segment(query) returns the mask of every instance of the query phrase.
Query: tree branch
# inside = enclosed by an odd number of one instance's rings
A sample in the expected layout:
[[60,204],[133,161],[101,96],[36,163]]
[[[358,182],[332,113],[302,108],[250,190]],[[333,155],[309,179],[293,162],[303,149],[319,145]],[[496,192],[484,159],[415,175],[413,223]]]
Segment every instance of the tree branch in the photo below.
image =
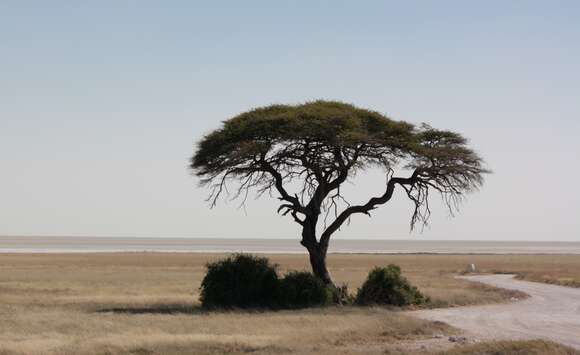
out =
[[345,209],[323,233],[320,239],[320,244],[322,248],[327,248],[329,240],[332,234],[337,231],[344,222],[350,218],[350,216],[356,213],[361,213],[369,215],[370,211],[376,208],[376,206],[384,204],[391,199],[396,185],[398,184],[402,186],[407,185],[413,185],[418,181],[421,170],[417,168],[409,178],[393,177],[388,181],[386,191],[382,196],[371,198],[366,204],[362,205],[351,206]]
[[295,207],[300,206],[300,203],[297,197],[290,195],[285,189],[283,185],[283,178],[281,174],[273,168],[271,164],[266,161],[262,159],[260,163],[264,171],[270,173],[274,179],[274,185],[281,196],[280,199],[292,203]]

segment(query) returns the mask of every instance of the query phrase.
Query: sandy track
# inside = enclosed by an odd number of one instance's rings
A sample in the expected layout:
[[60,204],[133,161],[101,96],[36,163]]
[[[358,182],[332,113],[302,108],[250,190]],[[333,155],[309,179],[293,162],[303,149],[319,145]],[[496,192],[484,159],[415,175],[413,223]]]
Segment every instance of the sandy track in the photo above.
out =
[[451,308],[410,312],[414,316],[425,319],[443,321],[455,327],[465,330],[465,334],[469,339],[486,340],[515,339],[535,339],[540,338],[552,340],[575,348],[580,349],[580,289],[516,280],[510,275],[480,275],[461,277],[468,280],[479,282],[502,288],[522,291],[530,295],[530,298],[508,304]]

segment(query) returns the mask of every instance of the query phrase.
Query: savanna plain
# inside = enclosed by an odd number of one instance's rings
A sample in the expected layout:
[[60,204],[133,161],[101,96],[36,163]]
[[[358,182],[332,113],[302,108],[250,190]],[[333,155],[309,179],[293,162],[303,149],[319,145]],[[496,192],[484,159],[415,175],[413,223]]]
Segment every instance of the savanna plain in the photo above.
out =
[[[204,311],[198,306],[199,287],[205,272],[205,263],[222,258],[222,254],[174,253],[95,253],[91,254],[0,254],[0,354],[279,354],[579,354],[574,350],[542,340],[503,342],[485,342],[464,345],[447,342],[447,337],[461,334],[461,330],[453,328],[443,323],[419,320],[395,308],[340,306],[292,311]],[[432,299],[429,307],[451,307],[508,302],[526,295],[454,278],[471,263],[476,264],[480,272],[517,274],[519,278],[576,287],[580,286],[580,255],[357,255],[333,254],[327,259],[335,282],[348,284],[350,292],[355,293],[371,268],[392,263],[400,265],[408,278]],[[290,270],[308,270],[307,255],[268,255],[277,264],[281,275]]]

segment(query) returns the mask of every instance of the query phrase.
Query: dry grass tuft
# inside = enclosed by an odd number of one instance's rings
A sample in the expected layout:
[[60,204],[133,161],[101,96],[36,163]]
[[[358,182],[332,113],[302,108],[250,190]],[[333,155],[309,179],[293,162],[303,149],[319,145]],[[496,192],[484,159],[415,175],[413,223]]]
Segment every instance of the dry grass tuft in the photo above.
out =
[[507,341],[489,342],[455,348],[441,353],[441,355],[580,355],[580,351],[552,342],[541,340],[532,340],[528,341]]
[[551,284],[563,286],[570,287],[580,288],[580,278],[577,274],[577,270],[566,270],[563,272],[556,272],[552,271],[548,273],[536,271],[537,272],[528,272],[520,271],[516,273],[516,278],[523,280],[546,283]]

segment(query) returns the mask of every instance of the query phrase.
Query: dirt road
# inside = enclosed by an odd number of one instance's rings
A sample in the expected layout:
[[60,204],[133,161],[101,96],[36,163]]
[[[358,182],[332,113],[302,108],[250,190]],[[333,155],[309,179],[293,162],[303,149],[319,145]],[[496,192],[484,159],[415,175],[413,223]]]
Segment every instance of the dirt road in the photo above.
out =
[[415,316],[425,319],[443,321],[455,327],[465,330],[465,334],[469,340],[531,339],[544,338],[580,349],[580,289],[517,280],[513,279],[513,275],[481,275],[462,277],[468,280],[479,282],[502,288],[522,291],[530,295],[530,298],[506,304],[430,310],[410,312]]

